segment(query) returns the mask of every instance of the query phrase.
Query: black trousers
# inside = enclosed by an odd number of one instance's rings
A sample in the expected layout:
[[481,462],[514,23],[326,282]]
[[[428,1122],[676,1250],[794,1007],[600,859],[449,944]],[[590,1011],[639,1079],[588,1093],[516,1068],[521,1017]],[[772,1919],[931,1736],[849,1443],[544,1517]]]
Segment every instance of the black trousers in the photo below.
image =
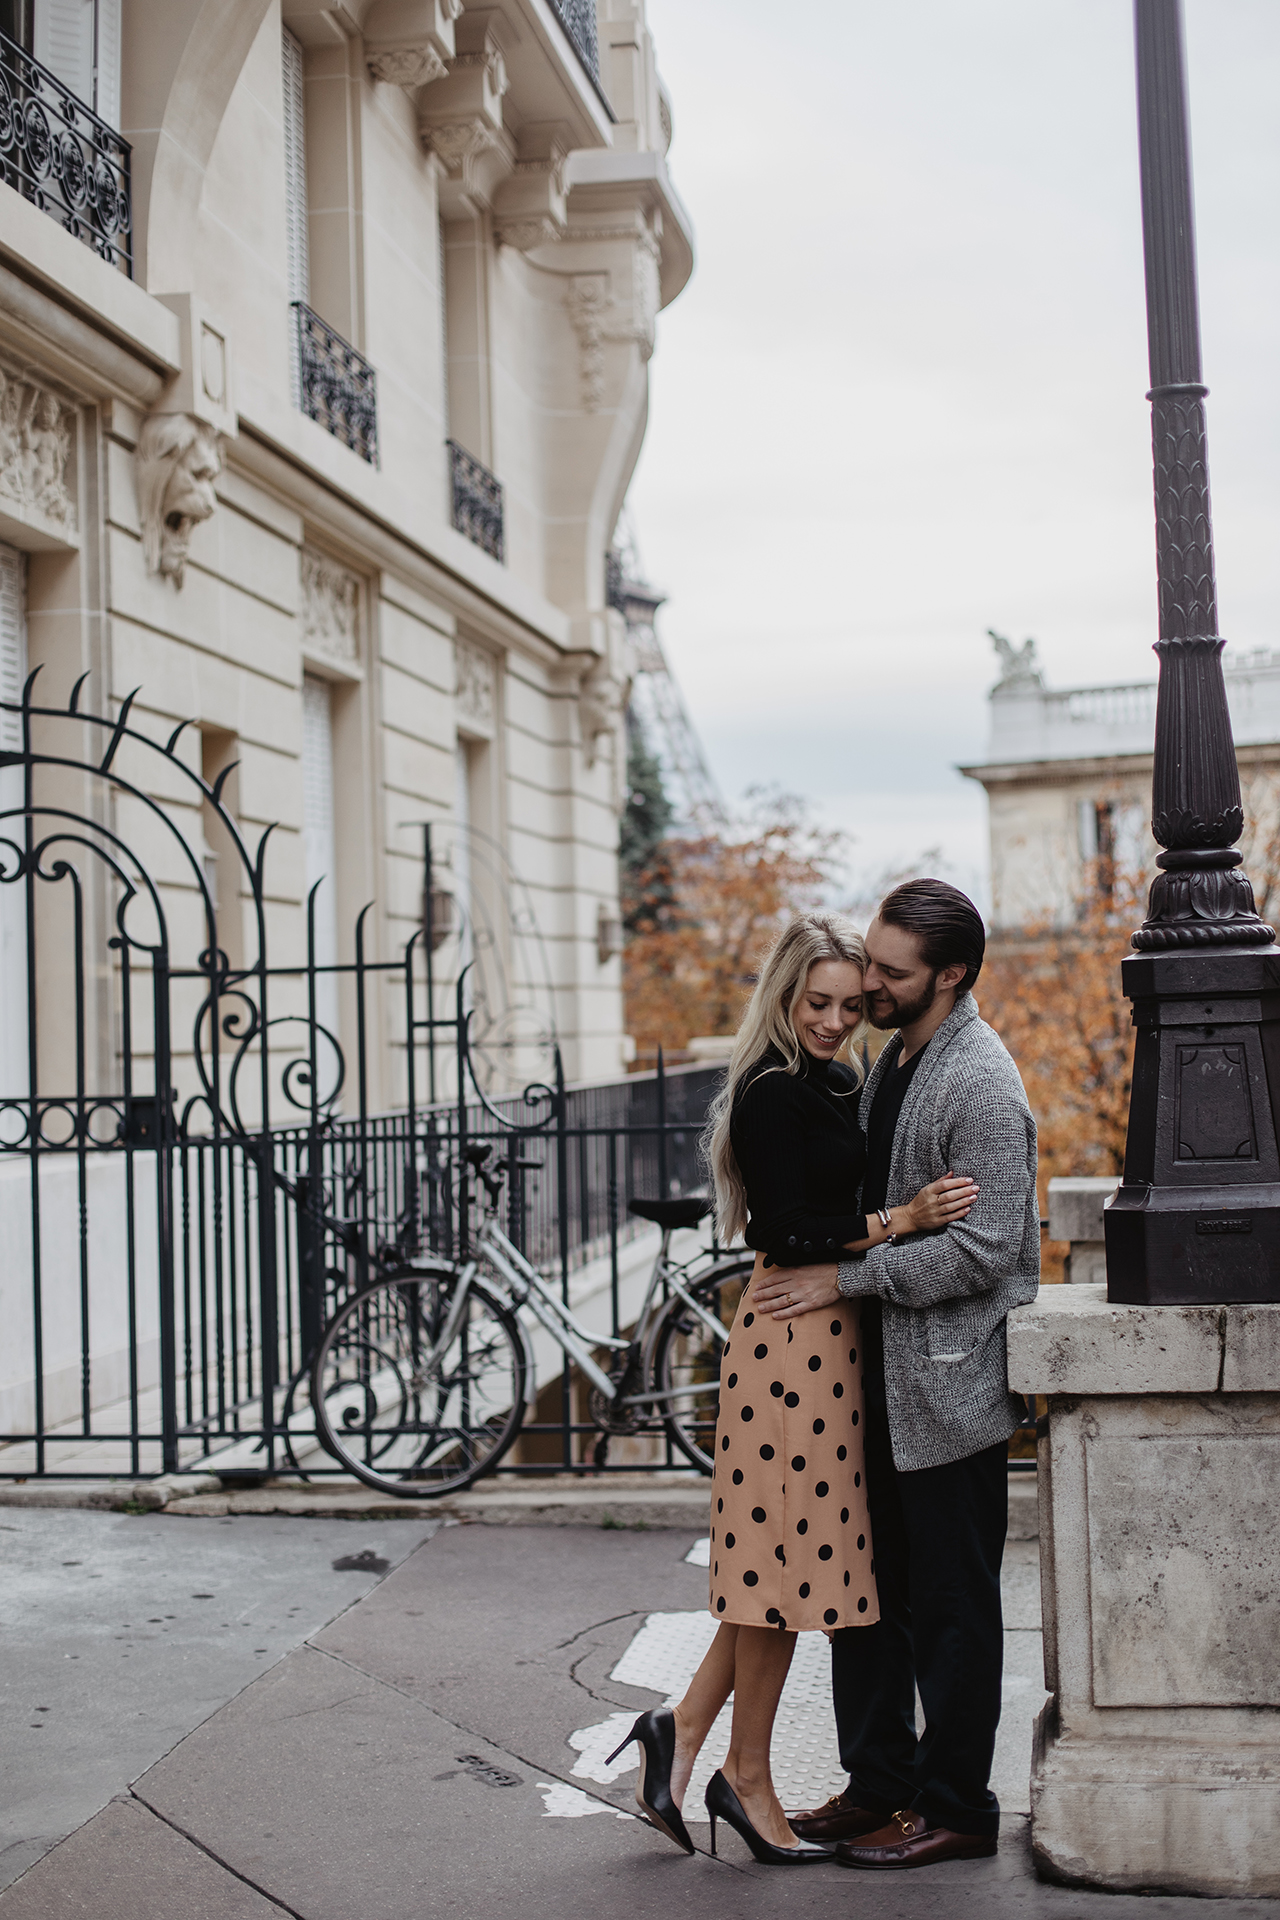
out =
[[[994,1835],[998,1830],[999,1805],[988,1784],[1001,1705],[1003,1630],[999,1577],[1007,1526],[1007,1448],[1003,1443],[945,1466],[904,1473],[894,1467],[885,1407],[868,1405],[866,1413],[866,1469],[880,1617],[875,1626],[838,1630],[832,1645],[833,1691],[840,1755],[858,1804],[887,1813],[911,1807],[935,1825],[968,1834]],[[915,1687],[924,1706],[925,1732],[916,1738]]]

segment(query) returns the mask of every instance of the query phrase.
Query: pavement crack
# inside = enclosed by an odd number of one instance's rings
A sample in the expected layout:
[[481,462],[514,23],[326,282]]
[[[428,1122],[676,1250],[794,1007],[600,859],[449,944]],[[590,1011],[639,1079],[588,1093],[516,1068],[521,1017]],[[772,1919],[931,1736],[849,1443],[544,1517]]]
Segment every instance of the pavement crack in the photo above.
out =
[[564,1651],[586,1635],[607,1626],[631,1619],[639,1618],[650,1610],[644,1609],[631,1609],[615,1616],[611,1616],[583,1627],[563,1641],[555,1644],[551,1650],[555,1652]]
[[238,1881],[255,1891],[278,1912],[291,1916],[291,1920],[309,1920],[301,1911],[279,1900],[258,1882],[243,1873],[179,1822],[168,1816],[131,1786],[130,1794],[158,1820]]

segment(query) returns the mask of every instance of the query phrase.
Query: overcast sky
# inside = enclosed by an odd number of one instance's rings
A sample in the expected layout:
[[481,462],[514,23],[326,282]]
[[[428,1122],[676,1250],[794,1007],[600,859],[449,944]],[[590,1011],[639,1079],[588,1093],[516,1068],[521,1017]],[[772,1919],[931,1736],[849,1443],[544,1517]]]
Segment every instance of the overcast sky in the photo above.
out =
[[[983,756],[993,659],[985,628],[1036,638],[1051,686],[1085,685],[1154,677],[1155,599],[1147,376],[1129,0],[812,0],[800,10],[769,0],[647,0],[659,63],[674,100],[673,176],[696,222],[698,265],[689,287],[660,318],[649,431],[629,501],[646,571],[671,598],[661,617],[664,641],[719,780],[731,800],[757,779],[807,794],[822,819],[851,831],[859,882],[939,846],[951,875],[986,903],[986,797],[952,768]],[[1232,646],[1280,645],[1280,404],[1276,369],[1280,306],[1280,0],[1187,0],[1188,48],[1221,629]]]

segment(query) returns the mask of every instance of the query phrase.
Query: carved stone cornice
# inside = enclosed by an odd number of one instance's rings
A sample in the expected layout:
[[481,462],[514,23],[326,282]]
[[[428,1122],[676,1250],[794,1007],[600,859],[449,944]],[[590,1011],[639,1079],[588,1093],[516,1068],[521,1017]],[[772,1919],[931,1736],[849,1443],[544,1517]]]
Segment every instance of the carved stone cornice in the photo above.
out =
[[494,201],[495,231],[500,243],[524,252],[559,241],[565,227],[564,151],[556,146],[545,158],[517,160],[511,175],[499,189]]
[[375,0],[363,23],[367,70],[376,82],[399,85],[414,92],[448,77],[448,63],[456,54],[455,23],[462,11],[462,0]]
[[370,75],[375,81],[397,85],[413,90],[444,78],[448,71],[447,64],[433,46],[421,46],[383,50],[368,57],[367,64]]

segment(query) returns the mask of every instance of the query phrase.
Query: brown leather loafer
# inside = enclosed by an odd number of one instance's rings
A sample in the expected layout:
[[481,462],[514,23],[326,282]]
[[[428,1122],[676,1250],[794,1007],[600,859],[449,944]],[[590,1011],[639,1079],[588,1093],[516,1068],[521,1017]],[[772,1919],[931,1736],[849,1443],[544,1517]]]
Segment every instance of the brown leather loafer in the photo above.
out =
[[874,1870],[896,1870],[925,1866],[951,1859],[985,1858],[995,1855],[999,1846],[997,1836],[964,1834],[930,1825],[921,1815],[910,1810],[903,1810],[895,1814],[890,1822],[880,1830],[866,1833],[857,1844],[844,1843],[835,1847],[835,1857],[844,1866]]
[[848,1841],[876,1831],[885,1825],[885,1813],[870,1810],[855,1803],[851,1788],[841,1794],[832,1797],[820,1808],[785,1814],[789,1824],[798,1836],[813,1841]]

